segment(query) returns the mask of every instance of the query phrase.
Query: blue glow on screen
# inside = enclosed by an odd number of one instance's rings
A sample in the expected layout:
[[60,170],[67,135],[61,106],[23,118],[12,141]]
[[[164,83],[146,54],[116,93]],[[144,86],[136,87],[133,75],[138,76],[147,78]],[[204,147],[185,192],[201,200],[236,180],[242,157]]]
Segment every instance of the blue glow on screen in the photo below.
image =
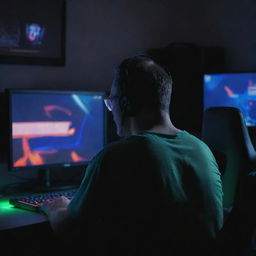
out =
[[103,94],[99,93],[52,93],[48,92],[30,93],[22,93],[12,93],[11,98],[12,141],[12,151],[13,167],[21,167],[37,165],[68,164],[90,161],[104,146],[105,140],[105,111],[103,99]]
[[204,110],[210,107],[221,106],[226,106],[235,107],[241,110],[242,113],[247,126],[256,126],[256,73],[228,73],[224,74],[204,74]]

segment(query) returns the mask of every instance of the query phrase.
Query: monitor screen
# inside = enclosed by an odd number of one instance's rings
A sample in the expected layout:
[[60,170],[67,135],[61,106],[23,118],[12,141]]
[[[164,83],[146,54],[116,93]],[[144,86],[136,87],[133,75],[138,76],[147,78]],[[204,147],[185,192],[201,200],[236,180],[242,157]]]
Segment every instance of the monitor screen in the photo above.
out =
[[247,126],[256,126],[256,73],[227,73],[223,74],[204,74],[204,110],[210,107],[221,106],[226,106],[235,107],[240,109],[244,117],[245,122]]
[[60,91],[14,90],[8,90],[9,100],[10,140],[10,157],[9,164],[12,170],[23,168],[34,167],[69,166],[71,165],[84,164],[91,160],[105,145],[105,137],[106,127],[105,120],[104,93],[100,92],[82,92]]

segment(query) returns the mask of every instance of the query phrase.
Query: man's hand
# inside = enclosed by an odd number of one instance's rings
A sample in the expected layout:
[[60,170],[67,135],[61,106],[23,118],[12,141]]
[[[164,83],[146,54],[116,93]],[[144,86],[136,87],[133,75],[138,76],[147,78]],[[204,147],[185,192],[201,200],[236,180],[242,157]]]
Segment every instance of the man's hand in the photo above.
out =
[[68,213],[67,208],[70,201],[69,199],[63,196],[61,197],[47,201],[40,207],[41,211],[45,213],[48,217],[51,225],[54,231],[58,233],[63,231],[61,230],[65,229],[65,227],[69,221]]
[[67,209],[68,205],[70,202],[71,201],[67,198],[63,196],[60,197],[52,200],[51,200],[44,202],[44,203],[40,208],[45,214],[50,215],[51,213],[60,209]]

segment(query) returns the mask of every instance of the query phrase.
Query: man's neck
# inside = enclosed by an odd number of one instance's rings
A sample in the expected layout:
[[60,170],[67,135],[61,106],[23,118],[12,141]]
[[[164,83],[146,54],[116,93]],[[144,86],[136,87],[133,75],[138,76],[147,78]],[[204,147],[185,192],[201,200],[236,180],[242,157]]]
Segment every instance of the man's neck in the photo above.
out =
[[160,112],[150,113],[142,113],[133,117],[130,117],[127,123],[127,127],[126,132],[127,135],[134,135],[144,131],[159,133],[164,134],[175,134],[179,132],[180,130],[175,127],[172,123],[168,112],[162,111],[158,111]]

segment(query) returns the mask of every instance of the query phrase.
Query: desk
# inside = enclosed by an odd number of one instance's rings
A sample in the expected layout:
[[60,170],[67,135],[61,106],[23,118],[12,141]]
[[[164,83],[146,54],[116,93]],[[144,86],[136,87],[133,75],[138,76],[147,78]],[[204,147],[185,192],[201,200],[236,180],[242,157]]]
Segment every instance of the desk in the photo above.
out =
[[[24,210],[13,206],[9,204],[9,197],[0,197],[0,233],[1,247],[4,251],[8,252],[7,254],[11,256],[18,256],[22,255],[33,256],[35,255],[40,256],[44,256],[49,254],[49,251],[60,250],[61,246],[58,246],[58,241],[54,235],[51,229],[47,217],[43,213]],[[57,255],[57,253],[53,253],[53,255]],[[47,246],[41,246],[47,244]]]
[[9,204],[9,197],[2,197],[0,200],[0,235],[1,247],[2,251],[5,251],[7,255],[12,256],[18,256],[23,255],[30,256],[61,255],[66,255],[64,250],[62,253],[61,249],[63,246],[60,241],[55,235],[50,227],[49,223],[46,216],[42,213],[29,211],[17,208]]
[[3,197],[1,198],[0,199],[0,230],[5,230],[18,228],[35,224],[46,222],[48,221],[46,216],[42,213],[29,211],[17,208],[9,204],[9,198],[7,197]]

